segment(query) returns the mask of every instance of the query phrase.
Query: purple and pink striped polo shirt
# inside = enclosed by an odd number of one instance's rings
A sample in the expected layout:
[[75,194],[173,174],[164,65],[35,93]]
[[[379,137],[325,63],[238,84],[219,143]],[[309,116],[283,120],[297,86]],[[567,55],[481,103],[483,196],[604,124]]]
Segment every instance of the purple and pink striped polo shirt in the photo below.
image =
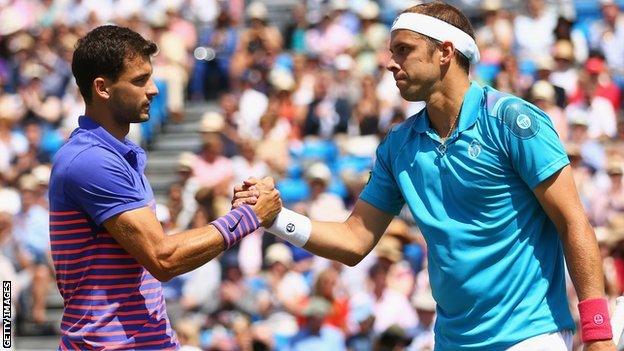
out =
[[153,193],[144,173],[146,158],[145,152],[138,146],[129,141],[119,141],[87,116],[79,118],[79,126],[55,156],[49,190],[50,204],[50,233],[52,256],[56,272],[57,285],[64,300],[64,312],[61,324],[62,333],[59,350],[178,349],[178,343],[167,316],[161,283],[120,246],[102,225],[104,221],[123,212],[147,206],[154,206]]

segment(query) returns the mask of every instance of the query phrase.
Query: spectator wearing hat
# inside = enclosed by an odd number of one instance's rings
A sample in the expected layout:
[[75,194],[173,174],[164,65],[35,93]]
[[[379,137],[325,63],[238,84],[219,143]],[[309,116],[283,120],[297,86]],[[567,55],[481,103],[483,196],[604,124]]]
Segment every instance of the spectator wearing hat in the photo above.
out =
[[304,308],[302,314],[305,319],[304,325],[298,333],[292,339],[290,345],[290,350],[294,351],[315,350],[327,350],[338,351],[345,350],[345,341],[344,336],[340,330],[330,325],[323,323],[324,319],[328,316],[331,310],[331,304],[323,298],[318,296],[313,296]]
[[481,15],[483,19],[483,26],[475,30],[475,35],[477,44],[480,49],[481,55],[483,62],[497,64],[501,62],[502,58],[510,53],[514,40],[513,26],[502,6],[502,0],[485,0],[481,2]]
[[568,138],[568,120],[563,110],[555,103],[556,95],[554,86],[549,82],[545,80],[539,80],[530,88],[530,101],[545,112],[550,118],[561,140],[565,142]]
[[310,288],[302,274],[292,269],[294,263],[293,254],[290,248],[283,242],[274,243],[267,247],[264,257],[264,262],[266,269],[262,271],[260,275],[250,278],[250,284],[253,288],[258,308],[258,313],[260,317],[267,318],[276,313],[286,313],[291,316],[297,313],[300,309],[300,304],[310,292]]
[[[222,113],[215,111],[207,111],[202,116],[199,127],[200,136],[203,140],[212,136],[217,136],[221,141],[223,148],[223,156],[230,158],[238,154],[238,148],[237,143],[239,143],[240,139],[236,131],[236,125],[230,120],[236,116],[231,113],[227,119]],[[220,102],[222,106],[229,104],[227,96],[223,96]],[[226,110],[223,106],[222,109]]]
[[554,29],[555,41],[564,40],[570,41],[573,44],[575,61],[578,62],[584,62],[587,60],[589,52],[587,40],[585,34],[581,30],[574,28],[574,21],[562,15],[557,18],[557,23]]
[[355,37],[355,44],[351,51],[353,52],[357,62],[358,72],[364,75],[369,75],[374,74],[377,69],[377,53],[385,48],[389,34],[388,28],[379,21],[380,10],[379,5],[375,2],[370,0],[366,0],[360,7],[357,13],[361,23],[361,27]]
[[305,177],[308,183],[310,190],[310,196],[306,204],[308,216],[317,220],[344,220],[348,214],[343,201],[340,197],[327,191],[329,187],[332,177],[330,169],[323,163],[317,162],[309,166],[305,173]]
[[247,139],[241,139],[238,145],[239,155],[232,157],[231,160],[234,174],[233,175],[232,184],[239,184],[250,177],[264,178],[270,174],[270,168],[265,162],[257,157],[256,149],[258,144],[256,141]]
[[622,86],[622,78],[624,75],[624,46],[620,43],[624,42],[624,16],[616,1],[612,0],[600,0],[600,5],[602,17],[592,24],[590,28],[590,48],[603,53],[605,57],[607,65],[614,73],[619,85]]
[[[615,111],[619,111],[621,104],[621,90],[612,80],[606,68],[604,60],[600,57],[591,57],[585,62],[584,69],[591,84],[595,85],[595,95],[603,97],[610,101]],[[570,98],[570,103],[578,102],[583,100],[583,88],[580,81],[576,92]]]
[[215,190],[215,195],[225,195],[228,191],[224,189],[231,183],[233,175],[232,161],[226,157],[223,152],[224,148],[223,140],[220,133],[223,129],[224,125],[223,117],[219,113],[213,112],[208,112],[203,115],[199,129],[202,134],[202,146],[195,163],[193,165],[193,173],[202,187],[207,187]]
[[193,167],[197,156],[189,152],[183,152],[178,156],[176,168],[177,174],[177,181],[169,187],[167,206],[170,212],[173,226],[172,230],[183,230],[188,229],[197,209],[197,203],[195,196],[200,187],[198,181],[193,174]]
[[424,287],[417,292],[412,298],[412,302],[418,316],[418,324],[414,329],[409,331],[410,334],[413,338],[412,342],[407,349],[409,351],[423,351],[428,350],[430,351],[434,349],[434,333],[433,329],[436,311],[436,304],[429,287]]
[[[555,60],[555,67],[553,71],[550,75],[550,82],[554,85],[562,87],[566,92],[566,96],[571,96],[574,92],[577,86],[578,80],[578,73],[574,63],[575,63],[574,50],[572,43],[568,40],[559,40],[554,45],[552,49],[553,57]],[[543,52],[548,52],[548,50],[544,50]]]
[[[567,155],[570,161],[570,165],[573,177],[575,181],[581,202],[588,213],[588,217],[590,217],[590,221],[594,221],[591,214],[592,203],[594,202],[594,198],[597,194],[598,190],[594,183],[593,170],[584,160],[582,153],[582,145],[574,142],[568,142],[565,147]],[[576,121],[571,124],[571,134],[583,133],[587,126],[580,121]]]
[[52,277],[52,272],[50,260],[49,223],[48,210],[39,204],[41,195],[38,182],[32,174],[25,174],[19,178],[18,182],[21,198],[21,211],[14,218],[14,234],[18,243],[22,247],[28,258],[27,266],[22,268],[28,269],[33,277],[31,286],[32,292],[31,319],[38,324],[46,323],[46,298]]
[[565,90],[561,87],[555,84],[550,81],[550,77],[553,70],[554,70],[555,64],[554,60],[550,54],[546,54],[539,57],[537,61],[535,62],[536,66],[536,81],[543,80],[547,81],[553,86],[555,93],[555,99],[556,105],[563,109],[567,104],[567,98]]

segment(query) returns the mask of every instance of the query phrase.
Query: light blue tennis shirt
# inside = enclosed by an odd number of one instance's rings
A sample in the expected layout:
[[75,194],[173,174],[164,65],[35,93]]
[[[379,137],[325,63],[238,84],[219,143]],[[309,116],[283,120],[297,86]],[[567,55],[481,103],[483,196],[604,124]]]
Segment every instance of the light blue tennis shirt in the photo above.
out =
[[394,128],[379,146],[371,178],[360,198],[380,210],[397,215],[406,202],[409,207],[428,244],[428,266],[433,294],[438,305],[435,329],[435,350],[503,350],[530,337],[560,330],[574,330],[574,325],[568,306],[565,287],[563,251],[555,226],[541,207],[532,190],[538,185],[568,164],[569,160],[548,116],[536,107],[521,99],[472,83],[464,98],[457,128],[444,146],[431,126],[425,109]]

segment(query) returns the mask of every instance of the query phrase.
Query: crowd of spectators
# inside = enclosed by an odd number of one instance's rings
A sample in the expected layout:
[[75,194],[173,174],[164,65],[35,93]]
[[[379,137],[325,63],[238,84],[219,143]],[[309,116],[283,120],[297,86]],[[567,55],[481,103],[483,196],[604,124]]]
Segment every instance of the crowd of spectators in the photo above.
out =
[[[389,129],[424,107],[401,99],[392,76],[387,70],[389,26],[396,13],[417,1],[323,0],[292,1],[291,12],[276,25],[269,9],[273,1],[155,0],[0,0],[0,278],[14,281],[16,309],[20,318],[42,325],[53,323],[46,314],[46,299],[54,285],[48,229],[47,185],[53,156],[77,124],[77,119],[84,111],[84,104],[71,74],[71,54],[77,39],[99,24],[112,23],[130,27],[158,44],[160,52],[153,58],[154,78],[160,92],[151,107],[151,121],[133,127],[128,137],[149,149],[164,124],[182,123],[188,102],[216,101],[219,109],[205,112],[198,127],[201,149],[184,152],[176,159],[177,178],[157,206],[157,215],[167,233],[205,225],[229,210],[232,187],[248,177],[274,176],[286,205],[316,220],[344,220],[367,180],[375,149]],[[184,350],[432,350],[435,306],[428,283],[425,241],[406,209],[391,224],[378,246],[355,268],[315,257],[259,231],[212,262],[163,284],[169,313]],[[483,0],[471,14],[482,59],[471,71],[472,79],[530,100],[549,115],[569,155],[581,199],[596,233],[603,256],[607,293],[613,299],[624,292],[624,124],[622,102],[624,83],[624,14],[614,0],[601,0],[595,4],[595,15],[562,8],[557,1],[531,0],[512,7],[499,0]],[[570,289],[571,311],[576,311],[575,289]]]

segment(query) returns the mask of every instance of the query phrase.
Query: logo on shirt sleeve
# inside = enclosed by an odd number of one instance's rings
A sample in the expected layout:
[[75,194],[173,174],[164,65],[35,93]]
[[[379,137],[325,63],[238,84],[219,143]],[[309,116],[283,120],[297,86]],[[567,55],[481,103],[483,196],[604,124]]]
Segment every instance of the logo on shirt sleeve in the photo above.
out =
[[503,121],[512,133],[515,136],[522,139],[529,139],[537,135],[540,129],[540,124],[538,112],[533,110],[529,105],[521,100],[510,102],[503,110]]

